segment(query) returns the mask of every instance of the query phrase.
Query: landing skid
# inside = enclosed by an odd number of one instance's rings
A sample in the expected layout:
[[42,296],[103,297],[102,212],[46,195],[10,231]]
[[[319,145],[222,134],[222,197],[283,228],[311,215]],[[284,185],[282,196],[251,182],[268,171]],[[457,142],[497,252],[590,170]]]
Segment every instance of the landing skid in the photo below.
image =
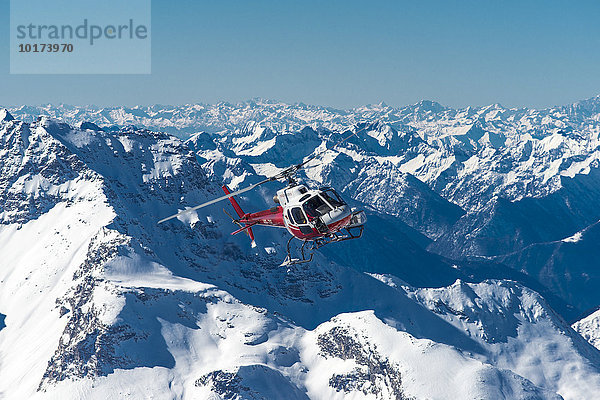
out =
[[330,235],[326,237],[320,238],[315,240],[313,245],[312,250],[317,249],[331,243],[344,241],[348,240],[357,239],[361,237],[363,232],[364,226],[360,224],[360,226],[345,228]]
[[[301,258],[292,258],[290,246],[291,242],[294,238],[294,236],[291,236],[287,243],[287,255],[281,266],[287,266],[307,263],[312,261],[313,257],[314,246],[313,242],[311,242],[304,240],[301,247],[300,252]],[[308,248],[309,256],[307,259],[305,246],[306,247],[307,243],[311,243],[309,250]]]
[[314,251],[330,243],[338,242],[360,238],[362,236],[364,225],[361,225],[342,229],[325,237],[314,240],[304,240],[300,249],[300,257],[292,258],[290,246],[291,242],[294,238],[293,236],[287,241],[287,255],[281,266],[287,266],[312,262]]

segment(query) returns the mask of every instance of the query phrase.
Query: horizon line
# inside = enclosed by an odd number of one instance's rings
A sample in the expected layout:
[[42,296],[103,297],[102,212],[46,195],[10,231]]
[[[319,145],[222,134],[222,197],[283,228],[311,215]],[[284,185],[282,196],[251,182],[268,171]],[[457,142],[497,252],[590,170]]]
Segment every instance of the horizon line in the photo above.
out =
[[275,99],[256,97],[239,101],[229,101],[223,100],[211,103],[207,102],[192,102],[176,104],[163,104],[159,103],[126,105],[115,105],[99,106],[95,104],[80,104],[56,103],[23,104],[16,106],[6,106],[0,105],[0,110],[5,109],[9,111],[25,107],[43,108],[44,107],[66,107],[81,108],[108,109],[126,108],[133,109],[139,108],[164,107],[170,107],[179,108],[189,106],[206,106],[229,105],[234,106],[245,105],[255,102],[262,102],[267,104],[293,106],[303,106],[340,111],[350,111],[359,109],[363,107],[371,107],[376,106],[387,107],[397,110],[419,105],[423,103],[428,102],[442,107],[447,110],[453,110],[457,111],[471,108],[482,109],[493,106],[497,106],[509,110],[532,110],[541,111],[576,105],[582,102],[593,100],[600,99],[600,92],[599,94],[572,102],[564,104],[559,104],[547,107],[540,108],[524,106],[516,107],[508,107],[504,106],[500,103],[491,103],[483,105],[470,105],[459,107],[454,107],[445,105],[435,100],[427,99],[421,99],[415,103],[398,106],[389,105],[383,100],[378,103],[369,103],[348,108],[344,108],[326,105],[306,103],[301,101],[293,102],[289,102]]

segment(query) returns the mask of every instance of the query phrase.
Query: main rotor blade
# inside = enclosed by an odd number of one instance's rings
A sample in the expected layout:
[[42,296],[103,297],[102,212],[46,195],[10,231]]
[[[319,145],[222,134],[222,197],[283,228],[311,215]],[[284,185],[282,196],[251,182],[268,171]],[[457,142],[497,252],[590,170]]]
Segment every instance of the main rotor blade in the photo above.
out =
[[258,186],[276,179],[272,178],[267,178],[267,179],[239,190],[232,192],[231,193],[209,201],[194,207],[187,209],[158,221],[158,225],[162,223],[177,217],[207,206],[216,203],[234,196],[238,194],[246,192],[253,189]]

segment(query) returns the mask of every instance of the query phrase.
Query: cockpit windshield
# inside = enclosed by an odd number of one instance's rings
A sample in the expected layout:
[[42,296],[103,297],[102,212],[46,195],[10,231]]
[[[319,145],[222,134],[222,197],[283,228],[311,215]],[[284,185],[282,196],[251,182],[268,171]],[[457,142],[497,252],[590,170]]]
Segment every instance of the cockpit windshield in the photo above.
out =
[[342,206],[346,204],[337,193],[335,190],[331,189],[327,189],[322,192],[321,191],[321,195],[332,207],[336,208]]
[[315,195],[303,203],[303,207],[306,213],[309,218],[315,218],[325,214],[332,210],[332,209],[319,195]]

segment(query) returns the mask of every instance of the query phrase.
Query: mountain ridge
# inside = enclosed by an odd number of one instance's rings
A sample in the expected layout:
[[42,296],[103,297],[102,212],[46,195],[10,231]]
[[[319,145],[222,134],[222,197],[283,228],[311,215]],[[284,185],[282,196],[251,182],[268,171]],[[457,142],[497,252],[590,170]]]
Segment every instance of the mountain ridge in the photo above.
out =
[[[481,117],[486,121],[497,119],[503,114],[507,114],[514,119],[518,117],[536,121],[539,124],[548,124],[549,120],[544,121],[538,115],[551,116],[557,113],[584,119],[600,113],[600,95],[566,105],[535,109],[524,107],[507,108],[497,104],[475,107],[451,108],[431,100],[422,100],[412,105],[392,107],[384,103],[360,106],[344,109],[300,103],[290,103],[258,98],[234,103],[220,102],[214,104],[202,103],[193,103],[182,105],[160,105],[121,107],[76,106],[63,104],[55,105],[49,104],[38,106],[6,107],[20,119],[31,122],[41,115],[45,115],[61,118],[70,123],[85,120],[92,122],[99,121],[103,125],[125,125],[137,122],[141,125],[149,127],[148,121],[155,119],[159,121],[153,128],[174,133],[191,133],[193,129],[200,132],[199,125],[189,124],[196,118],[207,118],[205,125],[213,133],[221,129],[240,129],[246,121],[270,122],[279,128],[286,127],[291,130],[298,130],[305,126],[311,126],[313,122],[330,129],[342,128],[366,120],[380,119],[388,123],[408,122],[418,116],[431,118],[437,115],[443,114],[469,118],[476,120]],[[175,123],[168,123],[165,116],[179,121]],[[228,121],[222,119],[229,114],[233,117]],[[212,114],[212,121],[208,114]]]

